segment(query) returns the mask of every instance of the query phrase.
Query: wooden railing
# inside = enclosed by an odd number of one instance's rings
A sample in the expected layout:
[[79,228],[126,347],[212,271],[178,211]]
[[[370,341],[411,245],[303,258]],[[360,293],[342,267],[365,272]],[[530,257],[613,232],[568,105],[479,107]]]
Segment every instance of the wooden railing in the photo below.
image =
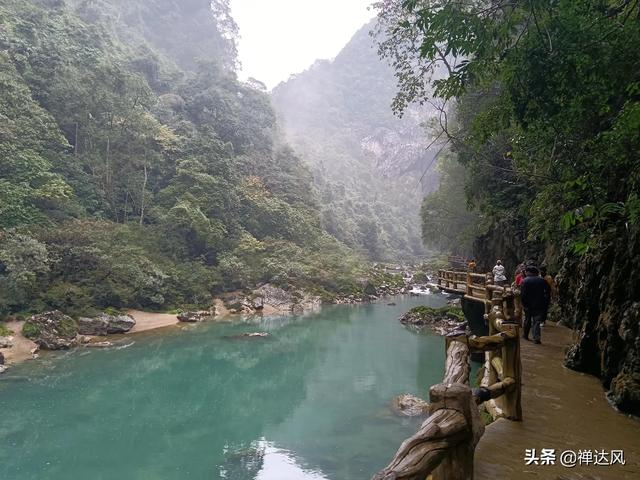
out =
[[[495,419],[502,417],[516,421],[522,420],[521,396],[521,367],[519,338],[520,330],[520,320],[517,305],[517,293],[501,286],[494,285],[487,281],[488,276],[464,272],[440,271],[438,277],[438,283],[444,289],[456,291],[461,278],[465,279],[465,289],[460,293],[470,300],[482,301],[486,306],[485,318],[489,325],[489,335],[480,337],[460,335],[446,337],[446,353],[445,371],[442,383],[432,386],[429,391],[430,404],[428,417],[416,434],[404,441],[387,467],[376,474],[373,480],[424,480],[429,474],[432,480],[465,480],[473,478],[474,449],[484,432],[484,424],[480,417],[478,405],[484,405],[488,413]],[[469,384],[470,363],[469,358],[471,352],[485,352],[485,360],[483,377],[479,388],[472,389]],[[475,294],[481,292],[473,280],[486,280],[482,287],[484,297]]]
[[442,270],[438,270],[437,283],[431,284],[446,292],[461,294],[468,300],[484,303],[487,314],[491,307],[495,292],[501,295],[504,301],[503,309],[508,318],[515,318],[520,319],[522,310],[519,300],[518,292],[513,290],[510,286],[504,285],[497,285],[493,283],[493,276],[489,273],[477,273],[460,271]]

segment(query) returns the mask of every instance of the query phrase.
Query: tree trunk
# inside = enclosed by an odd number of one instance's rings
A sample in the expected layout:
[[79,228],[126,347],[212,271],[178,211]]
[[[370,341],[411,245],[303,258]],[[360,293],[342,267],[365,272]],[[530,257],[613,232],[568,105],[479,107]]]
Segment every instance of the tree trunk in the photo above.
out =
[[144,180],[142,190],[141,200],[140,225],[143,225],[144,218],[145,204],[145,197],[144,199],[146,187],[148,179],[148,173],[146,164],[144,164]]

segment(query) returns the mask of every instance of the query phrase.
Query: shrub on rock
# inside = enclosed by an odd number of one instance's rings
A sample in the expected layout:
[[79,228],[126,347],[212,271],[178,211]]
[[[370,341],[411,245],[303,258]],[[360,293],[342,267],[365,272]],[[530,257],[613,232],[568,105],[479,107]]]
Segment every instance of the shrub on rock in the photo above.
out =
[[23,328],[23,333],[26,337],[31,339],[41,348],[51,350],[67,349],[77,344],[77,339],[78,329],[74,319],[56,310],[32,316],[25,324]]

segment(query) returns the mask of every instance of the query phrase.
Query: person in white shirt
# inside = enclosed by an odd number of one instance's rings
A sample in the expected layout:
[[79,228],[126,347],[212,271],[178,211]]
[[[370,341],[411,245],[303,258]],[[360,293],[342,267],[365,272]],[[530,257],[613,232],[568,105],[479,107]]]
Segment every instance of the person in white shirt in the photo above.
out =
[[506,277],[505,268],[502,264],[501,260],[497,260],[496,264],[492,271],[494,279],[494,283],[498,285],[502,285],[506,282],[507,278]]

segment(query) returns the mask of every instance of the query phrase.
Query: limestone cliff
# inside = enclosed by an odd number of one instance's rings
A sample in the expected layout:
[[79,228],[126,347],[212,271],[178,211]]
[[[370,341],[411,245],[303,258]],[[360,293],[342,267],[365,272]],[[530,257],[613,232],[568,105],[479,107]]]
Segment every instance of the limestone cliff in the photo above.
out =
[[566,358],[566,365],[571,368],[598,376],[607,390],[610,401],[624,411],[640,415],[640,229],[622,225],[605,233],[594,249],[580,258],[566,257],[558,276],[560,317],[577,331],[577,340],[568,352]]
[[[501,257],[507,268],[512,281],[515,265],[526,258],[533,258],[550,266],[551,273],[557,273],[559,297],[552,316],[576,330],[576,340],[567,353],[565,363],[569,368],[594,375],[600,378],[612,404],[621,410],[638,415],[640,409],[640,229],[623,224],[602,234],[595,245],[585,255],[557,254],[559,249],[554,245],[541,246],[527,242],[523,234],[524,230],[505,222],[493,226],[486,234],[475,240],[474,254],[480,262],[481,271],[491,267],[490,262]],[[560,266],[559,271],[555,269],[556,264]]]

